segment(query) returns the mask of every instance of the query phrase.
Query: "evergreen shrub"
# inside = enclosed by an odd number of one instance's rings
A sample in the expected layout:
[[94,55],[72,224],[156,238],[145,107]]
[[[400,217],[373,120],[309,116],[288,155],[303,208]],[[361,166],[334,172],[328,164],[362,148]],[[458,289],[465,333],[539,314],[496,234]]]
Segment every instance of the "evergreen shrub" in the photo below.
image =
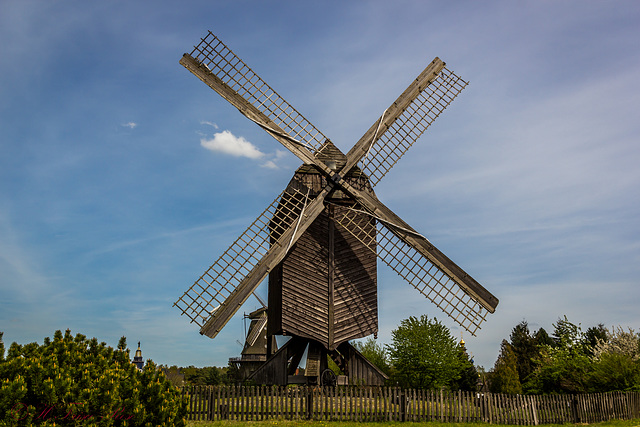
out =
[[53,339],[45,338],[43,346],[33,342],[27,345],[11,344],[4,357],[0,353],[0,424],[15,426],[44,425],[105,426],[155,426],[162,425],[185,426],[186,403],[182,401],[180,391],[170,384],[163,373],[150,361],[141,372],[130,362],[126,341],[123,336],[116,350],[95,338],[89,339],[78,333],[74,338],[68,329],[64,335],[59,331],[55,332]]

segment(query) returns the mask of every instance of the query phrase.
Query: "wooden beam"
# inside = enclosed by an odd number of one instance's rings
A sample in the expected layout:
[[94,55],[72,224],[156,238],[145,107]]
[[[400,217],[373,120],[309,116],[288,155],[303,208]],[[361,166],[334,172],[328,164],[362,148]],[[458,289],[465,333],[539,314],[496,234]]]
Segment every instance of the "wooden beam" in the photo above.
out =
[[233,316],[271,270],[284,259],[290,246],[294,244],[324,209],[324,201],[330,189],[325,188],[306,208],[301,215],[300,223],[294,222],[289,227],[282,235],[279,241],[285,244],[271,246],[264,256],[255,266],[252,270],[240,283],[201,328],[200,333],[213,339]]
[[261,111],[226,84],[206,67],[188,54],[184,54],[179,63],[187,69],[240,111],[244,115],[267,131],[270,135],[295,155],[306,164],[313,164],[329,178],[336,173],[327,167],[324,163],[317,159],[311,151],[304,144],[304,140],[299,143],[293,142],[294,138],[289,135]]
[[448,275],[453,278],[460,287],[491,313],[495,312],[499,300],[478,282],[450,259],[425,238],[423,237],[373,195],[357,189],[342,181],[339,185],[350,195],[354,198],[368,211],[375,216],[387,222],[387,226],[392,230],[397,237],[413,248]]
[[444,67],[445,63],[437,57],[436,57],[418,76],[385,112],[381,118],[377,120],[352,148],[347,155],[347,162],[341,173],[346,174],[356,165],[369,150],[370,146],[386,132],[389,128],[426,86],[428,86],[438,75]]
[[328,339],[327,348],[331,350],[335,350],[334,341],[335,324],[334,317],[334,290],[335,268],[335,234],[334,208],[331,204],[328,208],[328,302],[327,306],[328,314],[327,318],[328,326]]

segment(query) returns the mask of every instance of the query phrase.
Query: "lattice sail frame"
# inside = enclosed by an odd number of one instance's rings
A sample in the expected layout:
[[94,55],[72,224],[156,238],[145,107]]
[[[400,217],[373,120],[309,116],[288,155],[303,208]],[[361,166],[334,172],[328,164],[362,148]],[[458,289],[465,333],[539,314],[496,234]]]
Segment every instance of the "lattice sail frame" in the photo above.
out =
[[210,31],[194,49],[190,55],[210,70],[215,76],[263,113],[290,136],[299,141],[313,152],[317,152],[328,138],[324,135],[266,83],[232,51]]
[[308,192],[301,188],[289,187],[278,196],[267,208],[206,271],[173,305],[177,307],[196,324],[202,328],[210,317],[238,286],[243,279],[250,274],[258,263],[273,245],[286,246],[290,243],[281,241],[282,234],[296,221],[301,217],[305,206],[308,202]]
[[363,215],[364,211],[356,209],[342,210],[342,214],[336,215],[335,220],[364,245],[376,254],[386,264],[457,323],[474,336],[489,312],[477,302],[458,285],[455,280],[402,240],[392,231],[392,225],[387,225],[377,220],[377,227],[372,229],[370,225],[371,218]]
[[380,137],[374,140],[368,152],[359,163],[360,168],[369,178],[370,182],[373,188],[420,137],[434,121],[468,84],[468,83],[445,67],[430,84],[425,87],[420,93],[391,125],[386,131],[380,133]]

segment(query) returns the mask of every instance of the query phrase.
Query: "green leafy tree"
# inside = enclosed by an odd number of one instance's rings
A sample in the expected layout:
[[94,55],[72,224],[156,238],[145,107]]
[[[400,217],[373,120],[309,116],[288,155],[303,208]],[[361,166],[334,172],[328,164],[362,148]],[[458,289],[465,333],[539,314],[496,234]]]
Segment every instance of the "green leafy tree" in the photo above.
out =
[[494,393],[515,394],[521,394],[523,390],[519,378],[517,367],[517,357],[512,345],[505,340],[502,340],[500,353],[496,361],[493,369],[489,375],[489,390]]
[[584,393],[589,390],[589,381],[592,369],[592,365],[585,342],[583,333],[580,326],[569,321],[566,316],[554,324],[553,345],[546,345],[541,347],[537,368],[528,379],[524,386],[526,392],[532,394],[540,394],[561,393],[565,394]]
[[382,344],[378,344],[374,338],[370,337],[365,341],[357,341],[353,342],[353,346],[366,358],[389,377],[391,374],[391,368],[388,355],[386,350]]
[[[218,385],[229,384],[229,380],[227,375],[228,367],[222,368],[214,366],[199,368],[191,366],[186,368],[182,368],[181,370],[184,375],[184,382],[185,382],[191,385]],[[168,372],[172,372],[173,367],[167,370]]]
[[419,318],[411,317],[402,321],[399,327],[392,332],[392,342],[388,347],[389,359],[395,371],[394,379],[401,385],[412,388],[426,389],[453,388],[460,377],[463,367],[460,361],[458,345],[448,329],[435,319],[431,320],[425,314]]
[[595,393],[617,391],[640,391],[640,363],[626,355],[618,353],[603,353],[594,362],[589,384],[589,392]]
[[0,362],[0,421],[10,425],[24,426],[50,424],[63,425],[134,426],[185,425],[186,406],[176,388],[171,385],[153,363],[147,363],[142,373],[130,362],[128,350],[112,348],[94,338],[89,341],[82,333],[73,337],[68,329],[64,335],[59,331],[55,332],[53,340],[45,339],[43,345],[32,343],[24,345],[12,344],[4,361]]
[[640,391],[640,336],[630,328],[626,330],[618,326],[611,331],[605,330],[605,337],[597,339],[592,352],[593,370],[590,383],[590,391],[595,392],[622,391]]
[[177,366],[175,365],[169,367],[162,367],[164,373],[167,379],[176,387],[183,387],[185,384],[185,376]]

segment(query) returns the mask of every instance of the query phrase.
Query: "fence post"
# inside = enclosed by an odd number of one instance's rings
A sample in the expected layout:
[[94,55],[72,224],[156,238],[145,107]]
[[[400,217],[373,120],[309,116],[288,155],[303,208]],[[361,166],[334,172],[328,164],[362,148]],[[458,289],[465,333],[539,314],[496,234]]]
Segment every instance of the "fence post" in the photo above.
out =
[[407,405],[406,390],[402,389],[400,391],[400,409],[401,413],[400,415],[400,419],[403,423],[407,421]]
[[572,395],[570,402],[571,409],[573,421],[574,424],[577,424],[581,423],[578,406],[578,399],[577,395]]
[[311,421],[313,414],[313,392],[312,387],[306,386],[306,418]]

